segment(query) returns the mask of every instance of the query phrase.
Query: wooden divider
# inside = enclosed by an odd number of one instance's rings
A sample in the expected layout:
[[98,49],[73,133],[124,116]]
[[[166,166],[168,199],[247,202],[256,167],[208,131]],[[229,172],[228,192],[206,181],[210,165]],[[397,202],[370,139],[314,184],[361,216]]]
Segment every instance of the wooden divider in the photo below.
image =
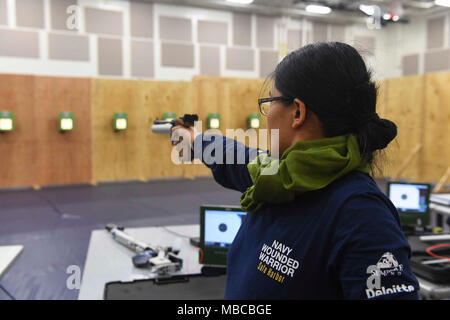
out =
[[[387,165],[384,169],[384,175],[392,177],[405,159],[409,156],[416,146],[423,143],[423,124],[425,105],[424,88],[424,77],[420,75],[418,76],[411,76],[386,80],[386,86],[384,94],[384,117],[396,123],[398,130],[397,138],[390,144],[386,151],[387,157],[386,161]],[[417,181],[421,175],[419,162],[421,162],[422,153],[420,151],[400,177]]]
[[196,113],[196,97],[194,89],[194,85],[190,82],[177,82],[141,81],[139,84],[139,100],[143,107],[142,119],[144,120],[144,130],[141,143],[143,152],[142,157],[142,175],[145,179],[169,177],[191,177],[195,176],[193,166],[189,164],[174,164],[171,160],[172,147],[169,135],[153,134],[150,129],[152,124],[155,119],[162,119],[164,112],[175,112],[178,117],[187,114]]
[[[221,133],[226,135],[226,129],[243,129],[245,132],[248,128],[248,118],[251,113],[259,113],[257,101],[259,97],[263,83],[263,79],[240,79],[212,77],[195,77],[193,81],[197,95],[198,111],[199,117],[203,122],[203,129],[205,132],[208,113],[219,113],[221,117]],[[199,165],[195,171],[195,175],[210,175],[210,170],[204,166]],[[266,119],[262,117],[261,122],[262,128],[266,128]],[[266,89],[262,94],[268,94]],[[242,141],[248,143],[248,141]]]
[[[226,128],[230,126],[230,106],[229,95],[230,85],[228,79],[216,77],[194,77],[193,82],[195,87],[197,106],[197,113],[202,123],[202,130],[204,133],[207,129],[207,117],[209,113],[219,113],[221,116],[221,129]],[[196,164],[193,169],[192,175],[197,176],[202,176],[211,175],[211,170],[202,164]]]
[[[139,82],[127,80],[92,79],[92,100],[91,104],[92,120],[92,148],[93,170],[93,183],[101,181],[136,180],[142,178],[141,172],[143,147],[143,136],[145,128],[145,119],[143,119],[144,107],[140,100],[139,90]],[[113,121],[115,112],[126,112],[128,115],[128,130],[117,132],[113,131]]]
[[[35,77],[34,104],[35,108],[34,119],[36,126],[37,147],[38,152],[34,160],[37,166],[36,179],[36,184],[41,185],[78,183],[88,183],[92,180],[91,139],[90,86],[90,79],[43,77]],[[74,113],[75,119],[75,126],[73,131],[60,133],[58,116],[61,111],[70,111]]]
[[387,84],[387,80],[380,80],[376,82],[378,89],[377,103],[376,110],[378,114],[381,118],[385,118],[386,116],[386,102]]
[[425,109],[422,115],[424,119],[424,124],[423,137],[424,145],[421,152],[422,158],[420,165],[421,176],[420,181],[437,182],[446,173],[447,169],[450,165],[450,72],[443,73],[424,74],[425,105]]
[[[227,129],[247,129],[247,120],[250,112],[258,112],[257,98],[268,94],[268,87],[263,88],[264,79],[238,79],[211,77],[196,77],[190,82],[166,81],[143,81],[100,79],[80,79],[10,75],[0,75],[0,110],[14,111],[16,123],[15,132],[0,134],[0,187],[6,187],[71,183],[130,180],[172,177],[193,177],[212,174],[203,164],[191,165],[176,165],[171,162],[171,144],[168,136],[152,134],[150,129],[153,120],[162,118],[164,112],[175,112],[179,116],[188,113],[198,113],[205,131],[208,112],[221,114],[221,130],[225,135]],[[380,89],[377,110],[380,116],[393,120],[398,126],[398,137],[387,150],[389,167],[383,169],[385,176],[392,176],[404,160],[418,144],[422,144],[422,148],[401,177],[415,181],[437,182],[450,165],[450,130],[450,73],[437,73],[384,80],[379,82]],[[58,132],[57,116],[59,111],[73,111],[75,115],[75,131],[62,134]],[[113,127],[114,112],[128,112],[129,126],[127,131],[114,132]],[[262,128],[266,128],[266,118],[262,116]]]
[[36,167],[35,157],[38,152],[37,145],[38,138],[36,134],[35,108],[34,99],[34,77],[30,76],[8,75],[0,75],[0,110],[6,110],[14,112],[15,122],[15,128],[14,132],[6,133],[0,133],[0,188],[10,187],[29,186],[35,184],[36,180],[35,175],[37,171]]

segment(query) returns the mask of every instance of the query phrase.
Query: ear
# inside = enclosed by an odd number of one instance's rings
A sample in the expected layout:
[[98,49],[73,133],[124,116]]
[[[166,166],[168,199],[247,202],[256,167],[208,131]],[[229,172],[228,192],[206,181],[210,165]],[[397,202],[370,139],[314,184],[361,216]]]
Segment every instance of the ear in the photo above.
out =
[[294,129],[298,128],[303,125],[306,119],[306,109],[305,105],[300,99],[296,98],[295,98],[293,102],[294,109],[293,111],[294,115],[293,120],[291,127]]

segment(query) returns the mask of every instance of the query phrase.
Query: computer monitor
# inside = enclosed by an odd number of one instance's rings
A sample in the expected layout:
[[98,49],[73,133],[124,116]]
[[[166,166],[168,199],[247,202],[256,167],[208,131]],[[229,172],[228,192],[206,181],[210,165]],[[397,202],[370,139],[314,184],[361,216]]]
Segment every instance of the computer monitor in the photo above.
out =
[[389,182],[388,185],[387,195],[397,209],[403,226],[415,226],[420,225],[424,226],[428,225],[430,221],[429,210],[430,186],[429,184],[411,183]]
[[203,251],[203,260],[200,262],[204,265],[211,266],[226,267],[228,250],[232,243],[245,218],[247,213],[239,207],[230,206],[204,205],[200,209],[200,246]]

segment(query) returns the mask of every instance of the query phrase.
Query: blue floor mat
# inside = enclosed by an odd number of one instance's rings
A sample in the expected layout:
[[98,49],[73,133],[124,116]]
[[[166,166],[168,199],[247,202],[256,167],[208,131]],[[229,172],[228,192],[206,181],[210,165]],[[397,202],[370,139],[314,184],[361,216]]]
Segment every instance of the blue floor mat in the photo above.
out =
[[[192,180],[163,180],[146,183],[136,182],[100,185],[96,187],[86,186],[72,186],[53,188],[45,188],[38,191],[29,190],[0,192],[0,245],[9,245],[20,244],[24,245],[24,252],[4,275],[0,282],[16,299],[77,299],[79,290],[69,290],[66,286],[66,270],[69,265],[84,267],[91,231],[97,229],[102,229],[106,223],[114,223],[128,227],[138,227],[189,224],[199,223],[199,207],[203,204],[239,205],[240,193],[225,189],[215,183],[212,178],[200,178]],[[0,290],[0,299],[10,298]]]
[[[40,190],[0,191],[0,245],[9,245],[20,244],[24,245],[23,253],[0,280],[1,284],[17,299],[77,299],[79,290],[69,290],[66,286],[66,270],[69,265],[84,267],[91,231],[97,229],[103,229],[106,223],[114,223],[127,227],[137,227],[192,224],[199,224],[199,206],[205,204],[239,205],[240,193],[225,189],[214,182],[213,178],[199,178],[192,180],[167,180],[151,181],[147,183],[136,182],[100,185],[96,187],[88,186],[69,186],[53,188],[44,188]],[[0,300],[10,298],[0,290]],[[384,190],[383,181],[378,181],[380,188]]]

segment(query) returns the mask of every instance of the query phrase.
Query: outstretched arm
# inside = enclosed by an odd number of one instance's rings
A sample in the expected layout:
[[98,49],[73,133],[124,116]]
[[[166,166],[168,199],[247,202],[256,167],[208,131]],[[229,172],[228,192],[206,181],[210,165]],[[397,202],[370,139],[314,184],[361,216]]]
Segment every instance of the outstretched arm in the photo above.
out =
[[200,159],[206,166],[210,168],[216,181],[224,187],[239,191],[244,192],[253,184],[246,165],[258,155],[258,149],[250,148],[235,140],[219,135],[207,135],[201,134],[196,137],[193,145],[194,153],[194,157]]

